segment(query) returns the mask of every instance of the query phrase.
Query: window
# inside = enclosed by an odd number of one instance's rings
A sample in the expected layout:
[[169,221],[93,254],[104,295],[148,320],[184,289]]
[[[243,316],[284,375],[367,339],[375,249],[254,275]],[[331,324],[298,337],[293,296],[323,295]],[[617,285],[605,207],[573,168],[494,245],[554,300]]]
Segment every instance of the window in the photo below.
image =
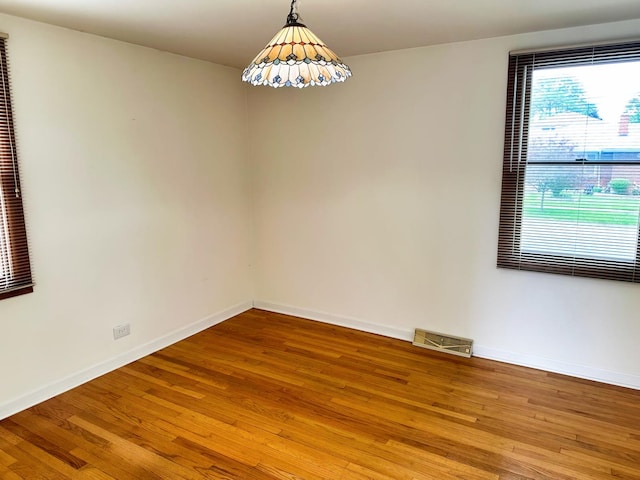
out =
[[0,38],[0,299],[33,291],[26,234],[19,178],[9,85],[9,77],[7,68],[6,47],[6,38]]
[[640,42],[511,54],[509,62],[505,138],[498,255],[498,267],[640,282],[639,220],[640,216]]

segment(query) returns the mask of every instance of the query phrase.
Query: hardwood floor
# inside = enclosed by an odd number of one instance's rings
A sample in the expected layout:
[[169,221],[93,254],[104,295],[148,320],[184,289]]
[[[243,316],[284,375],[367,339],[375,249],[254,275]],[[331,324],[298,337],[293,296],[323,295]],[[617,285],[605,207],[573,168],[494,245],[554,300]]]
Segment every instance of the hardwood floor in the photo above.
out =
[[291,479],[471,479],[640,479],[640,392],[480,359],[465,359],[420,349],[405,342],[254,309],[181,342],[0,422],[0,479],[244,479],[248,480]]

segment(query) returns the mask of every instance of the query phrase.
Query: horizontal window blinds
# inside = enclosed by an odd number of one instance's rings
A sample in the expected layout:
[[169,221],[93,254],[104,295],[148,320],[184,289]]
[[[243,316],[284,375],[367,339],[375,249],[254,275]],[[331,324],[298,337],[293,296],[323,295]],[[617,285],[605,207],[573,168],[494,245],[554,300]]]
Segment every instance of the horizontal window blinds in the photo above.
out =
[[32,291],[32,281],[20,185],[14,132],[6,49],[6,39],[0,36],[0,299]]
[[499,267],[638,282],[640,278],[638,239],[640,212],[640,43],[618,44],[512,55],[509,64],[498,260]]

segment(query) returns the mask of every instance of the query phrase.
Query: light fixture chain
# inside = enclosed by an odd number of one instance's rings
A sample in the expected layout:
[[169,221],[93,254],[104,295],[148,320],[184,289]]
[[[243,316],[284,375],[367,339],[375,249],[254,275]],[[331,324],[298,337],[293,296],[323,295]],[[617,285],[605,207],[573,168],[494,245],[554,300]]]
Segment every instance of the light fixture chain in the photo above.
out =
[[298,23],[301,18],[299,14],[299,4],[300,0],[292,0],[291,5],[290,13],[287,17],[287,24]]

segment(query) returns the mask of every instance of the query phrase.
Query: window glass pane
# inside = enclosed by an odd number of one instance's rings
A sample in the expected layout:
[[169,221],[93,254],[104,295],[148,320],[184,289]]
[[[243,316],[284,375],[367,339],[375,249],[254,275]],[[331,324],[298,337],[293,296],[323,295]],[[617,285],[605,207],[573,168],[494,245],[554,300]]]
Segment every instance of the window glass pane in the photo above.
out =
[[[541,253],[581,257],[634,261],[636,256],[637,240],[640,211],[640,165],[604,166],[580,165],[529,165],[526,173],[522,215],[521,250],[527,253]],[[602,177],[626,179],[630,182],[621,182],[621,188],[608,186],[604,188],[598,186]]]
[[[640,62],[625,62],[621,63],[572,67],[534,69],[532,79],[528,139],[529,157],[527,162],[552,161],[574,161],[581,158],[590,161],[640,161]],[[610,178],[602,178],[600,186],[605,187]]]
[[520,248],[523,253],[540,253],[584,258],[635,261],[640,207],[640,165],[634,165],[640,158],[640,61],[556,68],[533,69],[527,144],[527,164],[524,187]]

